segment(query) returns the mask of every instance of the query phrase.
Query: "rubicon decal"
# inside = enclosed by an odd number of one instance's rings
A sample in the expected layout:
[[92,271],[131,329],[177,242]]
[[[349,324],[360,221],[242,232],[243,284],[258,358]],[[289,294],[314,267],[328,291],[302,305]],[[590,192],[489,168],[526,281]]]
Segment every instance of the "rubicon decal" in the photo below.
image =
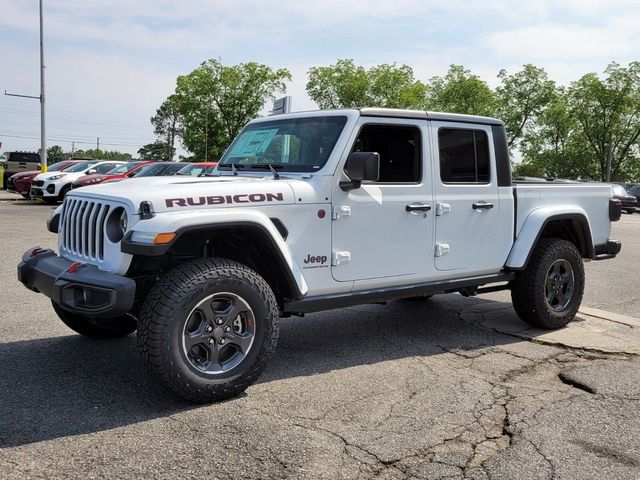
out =
[[207,196],[165,199],[165,203],[168,208],[207,205],[232,204],[251,203],[260,203],[265,202],[284,201],[283,193],[254,193],[250,194],[223,195],[213,196]]

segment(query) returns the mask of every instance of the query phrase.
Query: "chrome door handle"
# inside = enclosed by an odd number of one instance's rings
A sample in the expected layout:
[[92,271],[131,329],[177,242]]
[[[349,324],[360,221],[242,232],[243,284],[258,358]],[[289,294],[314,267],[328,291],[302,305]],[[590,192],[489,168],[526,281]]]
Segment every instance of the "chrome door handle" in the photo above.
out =
[[472,208],[475,210],[488,210],[493,208],[493,203],[489,203],[484,201],[481,201],[473,203]]
[[427,212],[431,210],[431,205],[418,203],[413,203],[412,204],[408,204],[405,208],[406,212],[412,213]]

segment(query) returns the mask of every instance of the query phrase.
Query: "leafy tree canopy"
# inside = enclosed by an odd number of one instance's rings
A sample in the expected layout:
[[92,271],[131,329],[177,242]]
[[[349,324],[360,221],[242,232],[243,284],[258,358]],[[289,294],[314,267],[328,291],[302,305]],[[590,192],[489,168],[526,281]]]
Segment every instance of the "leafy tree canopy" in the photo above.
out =
[[364,107],[394,108],[417,109],[424,108],[424,100],[426,89],[425,85],[414,78],[413,70],[408,65],[384,64],[375,66],[367,70],[362,66],[355,65],[352,59],[337,60],[335,65],[311,68],[308,73],[307,93],[318,105],[322,109]]

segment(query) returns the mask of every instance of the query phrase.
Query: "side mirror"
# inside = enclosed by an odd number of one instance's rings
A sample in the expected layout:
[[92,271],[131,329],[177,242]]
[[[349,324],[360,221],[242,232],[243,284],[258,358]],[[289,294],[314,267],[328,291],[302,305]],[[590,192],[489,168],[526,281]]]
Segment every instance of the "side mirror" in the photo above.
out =
[[380,157],[378,153],[374,152],[352,152],[347,159],[344,171],[351,181],[341,182],[338,184],[343,191],[349,191],[355,189],[360,188],[362,181],[376,181],[379,179],[380,161]]
[[97,172],[97,170],[95,169],[91,169],[86,172],[86,175],[96,174]]

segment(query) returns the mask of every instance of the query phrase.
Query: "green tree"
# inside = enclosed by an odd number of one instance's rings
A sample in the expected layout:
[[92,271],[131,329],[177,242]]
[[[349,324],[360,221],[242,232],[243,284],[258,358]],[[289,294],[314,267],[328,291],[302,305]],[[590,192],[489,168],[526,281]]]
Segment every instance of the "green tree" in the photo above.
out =
[[68,159],[72,156],[75,158],[88,158],[102,160],[127,161],[132,161],[132,155],[128,153],[121,152],[115,151],[106,151],[98,149],[89,149],[87,150],[75,150],[72,155],[69,151],[65,155]]
[[175,153],[175,149],[168,150],[171,148],[169,144],[157,141],[156,142],[145,145],[137,151],[140,160],[147,161],[171,161]]
[[257,116],[266,103],[275,98],[275,92],[285,92],[285,81],[292,79],[288,69],[275,70],[265,65],[252,62],[231,66],[224,66],[219,60],[211,59],[204,62],[189,74],[178,77],[176,90],[174,98],[183,128],[182,138],[184,146],[193,153],[197,159],[218,159],[246,123]]
[[309,97],[317,104],[320,109],[361,107],[368,106],[368,94],[369,82],[367,72],[364,67],[355,65],[352,59],[337,60],[336,65],[310,68],[308,72],[308,81],[306,88]]
[[[612,63],[606,68],[604,80],[594,73],[587,74],[577,81],[572,83],[568,91],[569,99],[569,112],[576,120],[578,125],[576,133],[588,148],[588,153],[594,158],[599,179],[603,181],[616,180],[621,181],[627,179],[629,174],[638,171],[640,130],[640,62],[631,62],[628,67],[623,67],[616,63]],[[607,170],[610,162],[610,171]]]
[[576,133],[577,123],[569,112],[569,98],[565,88],[558,88],[551,101],[547,106],[536,118],[535,126],[528,130],[520,144],[524,162],[514,165],[514,175],[535,176],[549,178],[570,178],[588,180],[598,180],[598,173],[594,166],[593,157]]
[[427,86],[426,105],[429,110],[442,111],[446,112],[477,115],[494,115],[494,95],[487,83],[460,65],[451,65],[445,77],[432,77]]
[[367,70],[361,66],[356,66],[352,59],[337,60],[335,65],[320,67],[312,67],[308,73],[308,82],[305,88],[311,99],[315,101],[321,109],[338,108],[368,107],[418,109],[424,107],[425,85],[414,78],[413,70],[408,65],[384,64],[378,65]]
[[555,83],[549,79],[545,70],[528,63],[519,71],[509,76],[504,69],[499,72],[498,77],[502,83],[495,89],[495,110],[494,114],[505,122],[509,147],[513,146],[526,133],[527,129],[537,123],[537,118],[548,104],[552,101],[556,93],[555,88]]
[[64,151],[61,147],[57,145],[53,145],[47,149],[47,161],[48,165],[50,165],[61,161],[65,159],[65,155]]
[[[181,136],[182,132],[181,118],[179,100],[176,95],[171,95],[166,99],[156,111],[155,115],[151,117],[150,121],[154,127],[154,133],[161,139],[160,143],[164,143],[166,150],[163,157],[168,160],[172,160],[175,153],[175,141],[177,136]],[[142,148],[150,146],[148,145]]]

